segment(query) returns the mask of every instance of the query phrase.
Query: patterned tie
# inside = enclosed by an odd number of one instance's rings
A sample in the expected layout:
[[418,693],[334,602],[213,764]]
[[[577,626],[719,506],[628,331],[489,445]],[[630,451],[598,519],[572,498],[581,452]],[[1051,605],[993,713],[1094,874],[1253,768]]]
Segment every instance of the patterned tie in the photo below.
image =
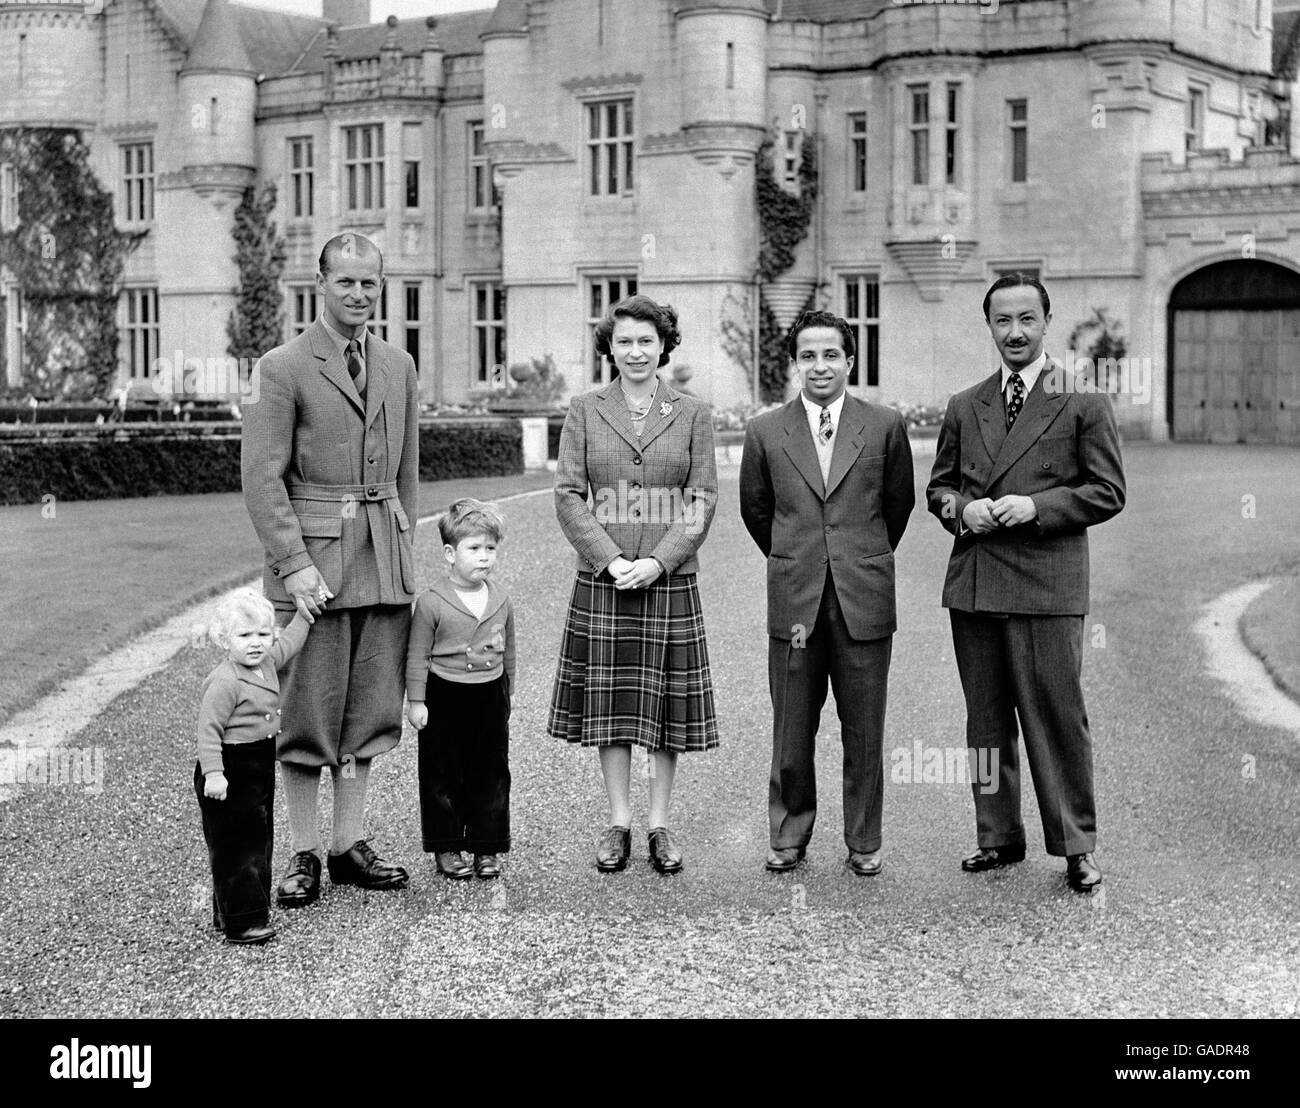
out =
[[823,446],[829,444],[833,436],[833,431],[832,422],[828,408],[822,406],[820,417],[818,431],[818,438]]
[[1018,371],[1010,371],[1010,396],[1007,406],[1006,416],[1008,430],[1012,427],[1023,406],[1025,395],[1025,390],[1023,381]]
[[357,388],[359,396],[364,403],[365,397],[365,386],[364,365],[362,361],[359,342],[354,339],[348,342],[346,350],[347,364],[350,375]]

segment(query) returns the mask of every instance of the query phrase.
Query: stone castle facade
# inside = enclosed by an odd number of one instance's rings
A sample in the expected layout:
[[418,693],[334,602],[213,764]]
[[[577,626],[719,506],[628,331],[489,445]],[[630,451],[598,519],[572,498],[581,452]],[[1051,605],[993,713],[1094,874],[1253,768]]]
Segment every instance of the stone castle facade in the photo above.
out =
[[[872,400],[937,404],[996,365],[979,306],[988,282],[1005,270],[1036,271],[1054,297],[1048,349],[1062,358],[1071,332],[1101,308],[1125,342],[1127,358],[1099,375],[1131,437],[1300,442],[1300,17],[1285,0],[984,0],[500,0],[492,10],[370,25],[368,0],[325,0],[327,19],[294,16],[215,0],[61,0],[0,6],[0,124],[80,129],[124,227],[146,232],[126,266],[119,379],[141,393],[152,391],[159,361],[221,359],[236,287],[232,213],[247,185],[274,182],[286,245],[286,336],[315,318],[315,257],[328,234],[349,228],[372,236],[385,252],[387,284],[377,327],[416,358],[426,400],[454,404],[507,383],[504,366],[551,354],[572,392],[602,380],[589,327],[610,300],[636,289],[679,308],[690,389],[722,406],[755,398],[754,348],[760,302],[784,325],[808,302],[849,317],[860,337],[853,390]],[[818,193],[792,265],[761,287],[755,275],[764,219],[754,195],[764,148],[779,186],[797,194],[808,144]],[[3,273],[5,381],[23,382],[22,289]],[[21,198],[3,189],[7,220],[21,220]]]

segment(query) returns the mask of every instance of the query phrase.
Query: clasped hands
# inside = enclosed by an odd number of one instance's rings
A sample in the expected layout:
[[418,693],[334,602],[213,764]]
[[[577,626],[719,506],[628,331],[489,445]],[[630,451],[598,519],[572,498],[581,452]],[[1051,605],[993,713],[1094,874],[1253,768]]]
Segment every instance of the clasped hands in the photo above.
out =
[[979,534],[990,532],[1000,527],[1009,527],[1028,523],[1037,517],[1037,509],[1031,497],[1020,495],[1008,494],[994,501],[986,497],[970,502],[962,512],[962,521],[969,530]]
[[660,577],[663,571],[659,561],[653,557],[630,560],[619,555],[609,563],[607,569],[618,590],[623,590],[647,587]]
[[335,595],[329,588],[314,565],[308,565],[302,569],[287,575],[284,581],[286,591],[294,602],[298,611],[308,623],[314,623],[315,616],[322,614],[325,602]]

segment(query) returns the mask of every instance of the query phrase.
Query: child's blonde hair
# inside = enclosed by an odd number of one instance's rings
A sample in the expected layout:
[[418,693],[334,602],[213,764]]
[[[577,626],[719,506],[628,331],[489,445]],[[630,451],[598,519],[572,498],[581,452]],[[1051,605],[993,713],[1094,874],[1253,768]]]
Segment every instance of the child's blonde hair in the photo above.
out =
[[213,642],[224,649],[229,647],[229,637],[233,628],[241,618],[250,618],[255,621],[269,620],[274,631],[276,624],[274,607],[263,595],[249,588],[236,591],[222,604],[209,628],[209,636]]

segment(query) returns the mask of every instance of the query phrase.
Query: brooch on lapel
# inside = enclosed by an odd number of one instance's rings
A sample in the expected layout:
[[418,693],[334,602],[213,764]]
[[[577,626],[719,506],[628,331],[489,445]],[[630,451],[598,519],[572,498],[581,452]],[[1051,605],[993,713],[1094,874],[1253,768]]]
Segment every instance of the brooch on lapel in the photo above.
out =
[[666,416],[670,414],[672,410],[672,404],[664,400],[660,407],[661,416]]

